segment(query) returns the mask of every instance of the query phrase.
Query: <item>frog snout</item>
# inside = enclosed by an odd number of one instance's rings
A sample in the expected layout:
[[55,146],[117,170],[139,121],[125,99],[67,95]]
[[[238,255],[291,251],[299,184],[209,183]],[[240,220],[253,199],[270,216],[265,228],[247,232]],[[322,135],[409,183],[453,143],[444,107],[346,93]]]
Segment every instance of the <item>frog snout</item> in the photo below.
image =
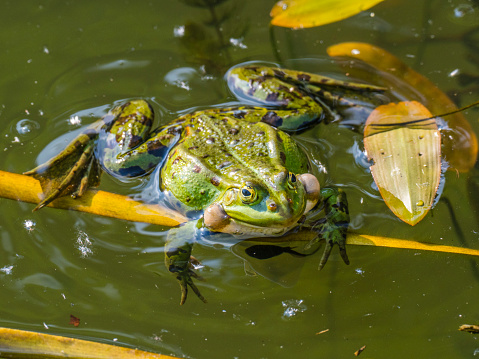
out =
[[319,200],[320,196],[320,185],[318,179],[314,175],[307,173],[296,176],[298,177],[296,178],[302,183],[305,190],[306,196],[306,205],[304,213],[308,212],[316,205]]
[[230,223],[230,216],[226,213],[221,205],[217,204],[212,204],[205,209],[203,217],[205,226],[209,229],[213,231],[220,231],[226,226]]

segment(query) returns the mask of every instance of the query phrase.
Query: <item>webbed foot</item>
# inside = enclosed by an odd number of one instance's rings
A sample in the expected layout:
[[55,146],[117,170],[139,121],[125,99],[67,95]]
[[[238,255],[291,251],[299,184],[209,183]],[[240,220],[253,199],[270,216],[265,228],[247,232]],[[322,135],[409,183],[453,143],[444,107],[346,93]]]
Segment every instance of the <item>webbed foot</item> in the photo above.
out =
[[204,279],[194,271],[194,267],[198,265],[199,263],[197,259],[191,256],[193,244],[196,234],[196,221],[191,221],[177,228],[174,228],[169,231],[167,241],[165,247],[165,265],[169,272],[173,274],[180,284],[181,294],[180,305],[184,304],[187,298],[188,291],[188,287],[192,289],[199,299],[206,303],[206,299],[201,294],[199,290],[194,283],[192,279],[202,280]]
[[339,248],[340,254],[345,264],[349,265],[350,263],[349,259],[347,255],[345,245],[346,245],[346,241],[347,223],[345,226],[345,230],[341,227],[331,228],[324,228],[325,227],[330,227],[326,223],[321,232],[322,236],[325,240],[326,245],[322,256],[319,265],[320,270],[323,268],[327,261],[335,244],[337,244]]
[[95,187],[99,185],[101,171],[98,163],[94,156],[94,133],[85,132],[76,137],[63,151],[43,164],[31,170],[23,173],[39,180],[44,194],[43,198],[35,208],[34,211],[42,208],[57,198],[69,195],[75,198],[81,196],[90,187]]
[[182,271],[176,272],[172,272],[176,277],[180,285],[181,294],[180,305],[182,305],[186,302],[188,291],[188,286],[190,287],[200,300],[207,304],[207,301],[202,295],[199,290],[193,282],[193,278],[200,280],[204,279],[191,269],[189,268]]

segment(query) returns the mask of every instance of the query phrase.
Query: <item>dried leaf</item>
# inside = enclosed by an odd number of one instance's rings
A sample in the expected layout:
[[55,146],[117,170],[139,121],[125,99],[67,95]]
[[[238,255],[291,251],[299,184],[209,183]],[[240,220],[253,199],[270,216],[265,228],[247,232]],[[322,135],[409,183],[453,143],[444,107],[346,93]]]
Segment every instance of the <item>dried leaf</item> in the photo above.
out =
[[72,315],[70,315],[70,320],[69,324],[71,325],[75,325],[73,326],[78,327],[80,323],[80,319]]
[[354,353],[355,356],[358,356],[365,350],[366,346],[365,344],[364,346],[363,346]]
[[[348,57],[360,60],[372,66],[376,69],[386,74],[380,77],[384,79],[392,79],[398,79],[409,85],[406,89],[412,89],[420,94],[422,103],[435,115],[441,115],[458,109],[448,96],[427,78],[413,70],[395,56],[381,48],[365,43],[348,42],[330,46],[327,50],[329,56]],[[456,113],[443,118],[447,126],[441,130],[442,144],[442,154],[452,170],[456,170],[460,172],[466,172],[473,168],[477,158],[478,150],[478,140],[469,123],[461,113]],[[401,88],[390,81],[389,85],[393,86],[392,90],[407,98],[411,98],[411,93],[404,93]],[[387,81],[379,85],[388,85]],[[350,73],[355,69],[348,69]]]
[[373,111],[366,122],[364,143],[368,156],[374,163],[370,168],[375,181],[385,202],[395,215],[408,224],[413,225],[422,220],[432,206],[439,185],[441,170],[441,138],[434,119],[428,119],[433,116],[424,106],[417,102],[413,101],[380,106]]
[[477,325],[473,325],[463,324],[465,325],[461,325],[458,330],[468,332],[474,334],[479,334],[479,326]]
[[273,18],[271,24],[278,26],[293,28],[305,28],[319,26],[338,21],[352,16],[362,11],[366,10],[383,1],[384,0],[357,0],[353,1],[349,0],[283,0],[276,3],[269,14]]

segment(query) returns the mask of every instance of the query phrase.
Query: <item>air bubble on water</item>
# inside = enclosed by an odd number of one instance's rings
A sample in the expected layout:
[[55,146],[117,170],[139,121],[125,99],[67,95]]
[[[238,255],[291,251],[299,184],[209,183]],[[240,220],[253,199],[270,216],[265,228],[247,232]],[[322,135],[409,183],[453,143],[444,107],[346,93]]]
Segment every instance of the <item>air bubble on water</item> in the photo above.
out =
[[14,266],[12,265],[8,266],[4,266],[3,268],[0,268],[0,272],[2,272],[7,275],[10,275],[12,272]]
[[72,125],[76,126],[81,125],[82,122],[80,117],[76,115],[73,116],[72,115],[68,121],[70,125]]
[[283,314],[283,319],[290,319],[290,318],[295,316],[296,314],[304,312],[307,308],[307,306],[302,302],[304,302],[301,298],[300,300],[290,299],[292,300],[288,300],[282,301],[282,305],[284,309]]
[[88,234],[82,231],[78,231],[77,244],[77,248],[80,252],[82,258],[86,258],[87,257],[93,253],[92,248],[91,250],[92,243],[89,238]]
[[246,46],[243,42],[244,38],[242,37],[240,38],[230,38],[230,43],[234,46],[243,49],[247,49],[247,44]]
[[173,31],[174,36],[177,37],[183,37],[185,34],[185,26],[183,25],[179,25],[181,26],[176,26]]
[[29,232],[31,232],[35,229],[36,223],[33,221],[29,219],[28,219],[24,221],[23,225],[25,229]]
[[361,269],[363,268],[356,268],[355,270],[356,274],[358,274],[362,276],[364,276],[365,271],[363,270]]
[[165,75],[165,80],[167,83],[189,91],[191,90],[190,81],[195,78],[199,78],[198,73],[195,69],[188,67],[183,67],[172,70]]
[[457,76],[460,72],[461,71],[457,68],[455,69],[448,74],[448,77],[453,77]]
[[468,4],[461,4],[454,9],[454,16],[458,18],[462,18],[470,14],[473,14],[475,11],[472,5]]
[[23,138],[27,137],[29,138],[33,136],[40,128],[40,124],[37,122],[33,120],[27,119],[23,119],[19,121],[15,124],[15,129],[18,135],[19,135]]

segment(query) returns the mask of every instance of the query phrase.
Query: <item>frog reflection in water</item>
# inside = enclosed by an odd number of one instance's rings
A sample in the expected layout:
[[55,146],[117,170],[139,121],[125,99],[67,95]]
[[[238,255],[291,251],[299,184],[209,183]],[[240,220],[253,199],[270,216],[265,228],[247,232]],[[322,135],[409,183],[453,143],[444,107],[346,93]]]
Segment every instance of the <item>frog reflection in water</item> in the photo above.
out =
[[[324,266],[334,245],[338,245],[343,262],[350,264],[344,247],[349,218],[346,196],[342,190],[334,188],[321,188],[317,178],[309,173],[310,167],[307,156],[287,133],[305,129],[322,120],[333,120],[339,117],[332,104],[355,107],[345,96],[368,100],[383,89],[373,86],[345,82],[309,73],[269,67],[249,65],[232,68],[227,75],[229,87],[239,98],[253,100],[265,107],[242,106],[204,110],[184,115],[152,132],[153,110],[145,100],[132,100],[114,108],[100,120],[89,126],[78,136],[60,154],[26,174],[32,175],[41,181],[45,196],[36,209],[41,208],[56,198],[67,195],[81,196],[88,187],[97,186],[102,169],[115,177],[133,177],[145,175],[161,164],[161,189],[175,206],[181,205],[184,210],[201,210],[204,214],[194,223],[170,230],[165,249],[165,266],[180,281],[182,305],[185,301],[189,286],[201,300],[205,301],[192,279],[199,278],[192,268],[191,252],[194,241],[205,232],[219,232],[250,237],[282,235],[297,225],[317,232],[315,243],[324,238],[326,245],[319,267]],[[320,206],[324,211],[324,217],[312,223],[305,220],[305,214]]]

